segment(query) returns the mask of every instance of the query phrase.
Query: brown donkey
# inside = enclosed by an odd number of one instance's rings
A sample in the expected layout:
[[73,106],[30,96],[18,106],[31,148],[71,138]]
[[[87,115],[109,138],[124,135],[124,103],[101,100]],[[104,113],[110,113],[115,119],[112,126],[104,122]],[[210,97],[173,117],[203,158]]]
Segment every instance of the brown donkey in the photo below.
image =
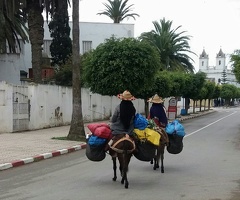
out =
[[122,179],[121,180],[121,184],[125,184],[125,188],[127,189],[129,185],[128,179],[127,176],[128,168],[132,155],[136,148],[133,139],[126,134],[120,134],[115,136],[110,140],[109,145],[109,154],[111,155],[113,163],[114,176],[112,180],[115,181],[117,180],[117,159],[118,157],[119,164],[119,168],[121,175]]
[[168,136],[164,129],[165,128],[160,127],[156,126],[158,127],[154,127],[154,131],[155,129],[161,136],[160,140],[160,144],[157,149],[157,153],[155,157],[152,159],[151,164],[153,164],[153,168],[155,171],[158,167],[159,169],[159,162],[161,159],[161,173],[164,173],[164,162],[163,164],[164,157],[164,153],[165,147],[169,145],[169,141]]

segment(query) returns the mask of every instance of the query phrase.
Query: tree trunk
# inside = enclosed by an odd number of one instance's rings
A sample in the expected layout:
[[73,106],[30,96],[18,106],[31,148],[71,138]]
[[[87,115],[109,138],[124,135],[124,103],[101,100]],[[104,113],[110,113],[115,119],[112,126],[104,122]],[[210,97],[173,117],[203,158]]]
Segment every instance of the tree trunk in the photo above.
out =
[[148,117],[149,113],[149,105],[148,101],[144,99],[144,103],[145,107],[144,105],[145,113],[146,119]]
[[211,99],[208,99],[208,110],[210,110],[210,105]]
[[193,113],[195,113],[195,108],[196,106],[195,105],[196,101],[194,99],[193,101]]
[[81,91],[80,70],[80,58],[79,31],[79,0],[72,0],[73,16],[72,15],[73,23],[73,30],[72,28],[73,39],[72,54],[73,52],[72,63],[72,97],[73,95],[72,117],[70,129],[67,138],[71,140],[79,140],[84,141],[86,140],[84,128],[82,110]]
[[42,49],[44,34],[44,30],[43,28],[44,22],[42,14],[43,8],[41,7],[40,6],[38,1],[32,1],[29,5],[28,21],[29,33],[29,38],[31,43],[32,59],[32,61],[33,79],[35,83],[41,83],[42,81],[42,72],[41,65],[42,53]]
[[199,104],[200,108],[199,110],[201,113],[202,109],[202,100],[200,100],[200,106]]

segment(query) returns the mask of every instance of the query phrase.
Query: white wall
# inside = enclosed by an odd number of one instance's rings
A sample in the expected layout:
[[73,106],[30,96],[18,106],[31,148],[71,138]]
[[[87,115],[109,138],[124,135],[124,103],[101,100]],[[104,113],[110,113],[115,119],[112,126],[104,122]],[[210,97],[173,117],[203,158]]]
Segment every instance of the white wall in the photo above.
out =
[[13,98],[12,100],[13,92],[13,87],[5,82],[0,82],[0,132],[11,132],[13,128]]
[[16,84],[21,84],[20,79],[20,70],[25,70],[23,60],[19,59],[21,58],[20,54],[0,54],[0,81],[5,81],[9,83]]
[[[42,85],[32,84],[24,87],[28,87],[28,99],[30,104],[29,123],[26,127],[30,130],[45,128],[70,124],[72,115],[72,87],[64,87],[53,85]],[[117,97],[113,96],[103,96],[99,94],[94,94],[89,91],[90,90],[83,87],[81,91],[82,99],[82,110],[84,122],[90,122],[100,120],[108,120],[114,111],[116,106],[121,102]],[[0,82],[0,133],[13,131],[13,99],[14,93],[18,93],[21,96],[21,87],[15,87],[5,82]],[[144,113],[144,102],[142,99],[138,99],[133,102],[136,108],[137,112]]]

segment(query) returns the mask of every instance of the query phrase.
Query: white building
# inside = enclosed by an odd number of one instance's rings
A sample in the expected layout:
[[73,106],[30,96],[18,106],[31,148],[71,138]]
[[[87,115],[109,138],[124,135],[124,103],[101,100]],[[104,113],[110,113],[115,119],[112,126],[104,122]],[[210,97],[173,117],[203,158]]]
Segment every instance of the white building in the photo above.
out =
[[[115,37],[119,38],[123,38],[134,37],[134,24],[128,24],[118,23],[120,24],[111,23],[87,22],[80,22],[80,54],[82,54],[89,50],[94,49],[101,43],[102,43],[107,39],[114,35]],[[20,79],[29,77],[29,71],[32,67],[31,58],[31,47],[30,43],[23,44],[21,41],[21,53],[19,49],[18,49],[16,54],[6,53],[8,54],[0,54],[0,81],[5,81],[9,83],[20,85],[21,84],[25,84],[25,82]],[[51,39],[47,23],[45,21],[44,28],[44,35],[43,54],[51,57],[50,50]],[[69,26],[72,27],[72,22],[69,22]],[[72,31],[69,36],[72,37]]]
[[223,76],[223,72],[225,71],[226,75],[226,83],[232,84],[238,87],[240,87],[240,84],[237,83],[234,73],[233,73],[231,68],[227,67],[226,60],[226,56],[223,52],[221,48],[220,48],[219,52],[216,55],[216,62],[215,66],[209,66],[209,57],[207,53],[206,53],[204,49],[203,50],[199,57],[199,71],[201,71],[207,74],[207,78],[213,80],[216,84],[220,83],[221,84]]

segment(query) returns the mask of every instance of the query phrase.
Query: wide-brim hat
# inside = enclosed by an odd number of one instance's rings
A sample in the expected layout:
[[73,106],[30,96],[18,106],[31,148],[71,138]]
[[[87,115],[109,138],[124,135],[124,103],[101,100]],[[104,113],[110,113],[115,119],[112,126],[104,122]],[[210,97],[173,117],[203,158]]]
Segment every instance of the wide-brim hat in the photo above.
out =
[[149,98],[148,102],[153,103],[163,103],[164,101],[161,96],[160,98],[156,93],[153,97]]
[[122,100],[127,100],[131,101],[137,99],[127,90],[125,90],[122,94],[118,94],[117,97]]

